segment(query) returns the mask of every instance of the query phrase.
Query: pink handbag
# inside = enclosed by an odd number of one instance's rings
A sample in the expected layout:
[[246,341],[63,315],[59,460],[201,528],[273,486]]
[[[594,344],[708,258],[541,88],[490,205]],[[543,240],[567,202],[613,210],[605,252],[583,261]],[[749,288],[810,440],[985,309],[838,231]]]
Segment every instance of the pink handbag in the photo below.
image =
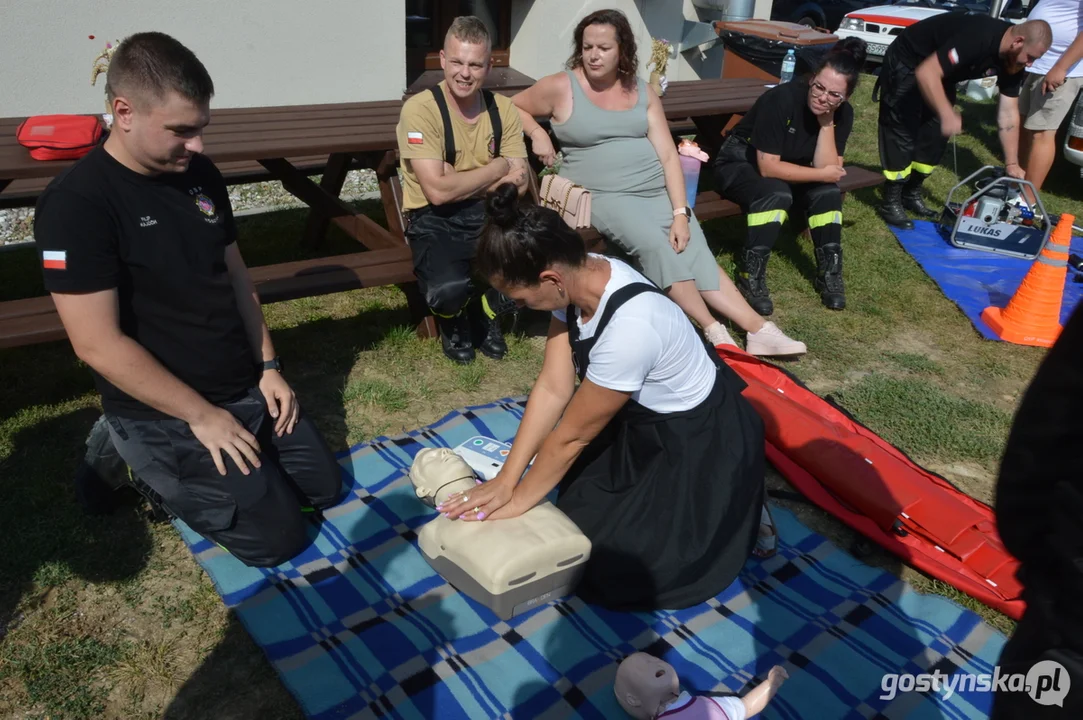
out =
[[567,179],[555,174],[550,174],[542,177],[540,189],[540,201],[542,206],[550,208],[558,212],[563,220],[573,229],[591,227],[590,216],[591,195],[589,191]]

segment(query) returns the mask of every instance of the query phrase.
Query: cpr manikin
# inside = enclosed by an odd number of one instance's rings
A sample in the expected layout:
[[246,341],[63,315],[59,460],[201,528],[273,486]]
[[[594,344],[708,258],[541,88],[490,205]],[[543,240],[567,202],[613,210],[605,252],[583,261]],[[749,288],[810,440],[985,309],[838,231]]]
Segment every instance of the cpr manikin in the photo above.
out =
[[[424,525],[418,533],[420,550],[431,566],[461,592],[486,605],[504,620],[546,602],[570,594],[578,582],[591,551],[591,542],[566,515],[546,500],[516,518],[484,522],[469,522],[438,516]],[[416,456],[410,470],[410,477],[418,498],[431,507],[439,505],[454,493],[468,494],[478,481],[471,467],[450,449],[423,449]]]
[[642,652],[626,657],[618,667],[614,688],[618,704],[635,720],[653,720],[664,714],[666,718],[684,719],[741,720],[752,717],[762,711],[788,677],[782,666],[775,666],[769,672],[767,680],[742,697],[693,696],[679,690],[679,680],[673,667],[664,661]]

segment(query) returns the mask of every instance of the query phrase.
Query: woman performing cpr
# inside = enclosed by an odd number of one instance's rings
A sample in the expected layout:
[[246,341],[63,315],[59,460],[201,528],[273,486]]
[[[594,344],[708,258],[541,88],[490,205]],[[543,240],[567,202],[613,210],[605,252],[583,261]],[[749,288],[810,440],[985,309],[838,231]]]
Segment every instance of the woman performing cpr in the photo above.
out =
[[757,543],[761,522],[766,520],[763,547],[769,555],[775,540],[764,505],[764,438],[762,421],[741,393],[745,383],[709,347],[680,308],[645,277],[620,260],[587,253],[582,240],[552,209],[518,205],[514,186],[504,184],[488,198],[489,221],[478,243],[475,261],[479,273],[520,305],[552,313],[542,367],[506,463],[496,479],[449,498],[438,508],[452,519],[489,521],[522,515],[559,485],[557,505],[592,542],[592,552],[577,592],[583,600],[618,610],[644,611],[688,607],[718,594],[732,583]]
[[827,52],[806,82],[795,80],[778,86],[763,94],[722,145],[714,165],[715,189],[724,197],[738,204],[747,217],[747,239],[735,283],[750,305],[764,317],[774,312],[765,278],[767,263],[783,222],[795,201],[805,211],[817,265],[816,287],[826,308],[841,310],[846,306],[842,272],[841,231],[842,200],[838,182],[845,174],[842,157],[853,125],[854,111],[848,102],[866,57],[865,43],[856,37],[839,41]]

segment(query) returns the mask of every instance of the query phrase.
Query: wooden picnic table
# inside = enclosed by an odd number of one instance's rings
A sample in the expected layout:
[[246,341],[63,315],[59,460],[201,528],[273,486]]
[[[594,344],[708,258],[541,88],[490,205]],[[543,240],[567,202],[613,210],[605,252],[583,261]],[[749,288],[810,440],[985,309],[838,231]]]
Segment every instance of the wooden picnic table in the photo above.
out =
[[[342,184],[355,156],[369,156],[360,164],[374,169],[386,150],[395,146],[395,128],[402,101],[306,106],[286,106],[215,110],[203,137],[204,153],[216,163],[255,162],[268,171],[269,179],[280,180],[285,188],[315,210],[307,235],[326,227],[326,218],[330,218],[368,249],[397,247],[402,243],[366,215],[357,213],[339,198]],[[75,161],[36,161],[15,140],[15,130],[22,118],[0,119],[0,191],[16,179],[52,178]],[[316,185],[290,158],[324,155],[326,167],[321,185]]]
[[691,119],[696,128],[698,144],[713,158],[721,143],[723,131],[728,130],[748,112],[756,101],[768,88],[761,80],[750,78],[714,79],[694,81],[681,81],[669,83],[662,101],[666,117],[672,124]]
[[[362,245],[366,254],[371,251],[395,251],[388,254],[331,263],[324,260],[303,261],[304,268],[291,263],[259,269],[268,292],[260,294],[271,302],[284,297],[281,282],[289,281],[288,297],[297,297],[307,283],[314,294],[382,284],[398,284],[406,292],[413,316],[424,316],[426,312],[417,290],[411,262],[392,181],[398,166],[396,128],[403,100],[214,110],[203,136],[204,152],[231,181],[276,180],[311,209],[302,242],[314,246],[325,234],[329,222],[333,222]],[[702,147],[713,153],[723,126],[735,116],[747,112],[766,88],[761,81],[748,78],[671,82],[662,102],[671,124],[694,122]],[[0,207],[4,207],[4,191],[10,187],[24,205],[30,204],[52,178],[75,161],[36,161],[15,139],[16,129],[24,118],[0,118]],[[348,171],[357,168],[376,169],[389,230],[347,204],[339,197]],[[31,326],[40,323],[51,310],[51,300],[24,305],[27,301],[0,302],[0,347],[35,341]],[[424,334],[435,334],[430,317],[423,317]],[[494,88],[501,93],[512,95],[526,86]],[[323,173],[319,185],[308,177],[315,173]]]
[[[320,157],[327,158],[323,165],[331,167],[336,155],[355,156],[369,154],[367,167],[375,170],[384,151],[396,148],[395,128],[402,104],[401,100],[373,102],[212,110],[211,123],[204,132],[204,152],[227,174],[261,166],[271,178],[291,182],[297,179],[295,171],[318,167]],[[694,120],[698,125],[747,111],[766,88],[761,81],[753,79],[711,79],[670,83],[662,103],[668,120],[676,121]],[[36,161],[15,140],[16,127],[26,118],[0,118],[0,199],[11,182],[38,180],[37,184],[22,184],[27,190],[38,189],[74,161]],[[304,194],[299,199],[318,203],[317,207],[327,208],[326,198],[314,200],[312,190],[301,183],[297,188]],[[525,84],[498,87],[500,93],[512,95],[525,88]]]
[[[683,122],[692,121],[703,145],[716,149],[722,131],[730,120],[747,112],[767,88],[762,80],[751,78],[729,78],[725,79],[706,79],[670,82],[662,99],[666,116],[674,129],[679,129]],[[533,83],[507,79],[493,90],[511,96],[529,87]],[[413,95],[428,89],[422,87],[407,95]]]

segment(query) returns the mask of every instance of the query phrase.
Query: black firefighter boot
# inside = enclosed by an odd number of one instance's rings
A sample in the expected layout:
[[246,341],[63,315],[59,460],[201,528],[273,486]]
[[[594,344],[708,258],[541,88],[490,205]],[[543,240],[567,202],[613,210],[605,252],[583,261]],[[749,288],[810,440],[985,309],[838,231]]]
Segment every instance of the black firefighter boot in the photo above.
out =
[[906,182],[902,195],[902,204],[905,209],[921,217],[930,218],[936,217],[941,214],[925,205],[922,196],[922,185],[927,176],[916,172],[912,172]]
[[884,184],[884,199],[878,210],[882,218],[890,225],[904,229],[913,229],[913,223],[907,215],[902,202],[902,196],[904,187],[903,183],[889,181]]
[[469,318],[465,310],[452,317],[434,316],[440,335],[444,354],[450,359],[459,364],[469,364],[475,360],[475,353],[471,338]]
[[760,315],[766,317],[773,313],[773,305],[766,282],[766,266],[772,250],[761,246],[756,246],[744,250],[743,267],[739,267],[735,279],[735,284],[751,307]]
[[820,293],[822,303],[828,308],[834,310],[841,310],[845,308],[845,293],[842,272],[842,258],[841,245],[834,243],[829,243],[813,249],[817,263],[817,277],[814,284],[815,289]]
[[501,360],[506,354],[508,349],[503,334],[501,326],[501,317],[514,310],[514,302],[494,289],[490,288],[486,292],[471,303],[471,321],[472,329],[475,338],[480,338],[477,348],[486,356],[495,360]]

